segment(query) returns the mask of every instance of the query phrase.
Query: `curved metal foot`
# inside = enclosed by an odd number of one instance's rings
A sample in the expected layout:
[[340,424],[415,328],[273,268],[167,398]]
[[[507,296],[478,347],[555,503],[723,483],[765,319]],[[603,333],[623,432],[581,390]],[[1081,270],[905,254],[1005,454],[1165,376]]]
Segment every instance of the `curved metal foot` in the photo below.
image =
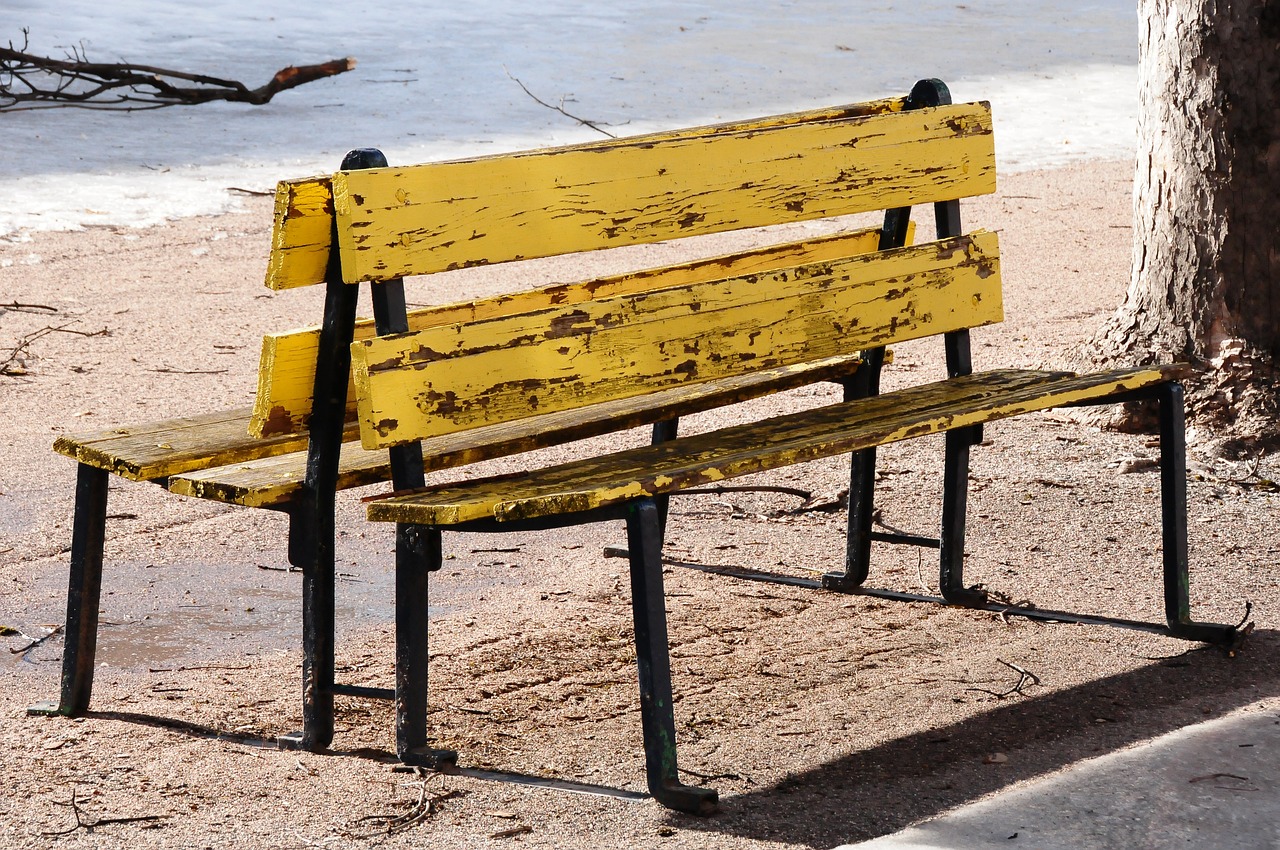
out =
[[942,595],[946,602],[953,605],[972,608],[983,608],[988,602],[988,593],[978,586],[967,588],[942,588]]
[[71,716],[72,712],[62,710],[58,703],[54,701],[41,701],[29,706],[26,710],[27,716]]
[[281,750],[305,750],[309,751],[314,748],[307,746],[305,732],[300,731],[292,733],[288,733],[277,736],[277,748]]
[[281,750],[295,750],[313,752],[322,752],[328,749],[332,739],[332,734],[323,740],[304,729],[297,732],[284,734],[277,737],[277,748]]
[[860,590],[863,583],[844,571],[827,573],[821,575],[821,585],[823,589],[848,594],[857,594]]
[[406,750],[397,755],[403,764],[414,766],[425,767],[432,770],[443,771],[456,766],[457,760],[457,752],[452,750],[436,749],[428,747],[419,747]]
[[1169,631],[1171,636],[1182,639],[1201,642],[1219,647],[1229,653],[1233,653],[1240,648],[1247,636],[1252,632],[1253,626],[1249,624],[1243,628],[1220,624],[1193,622],[1169,622]]
[[711,788],[695,787],[669,781],[658,785],[650,784],[650,792],[654,799],[665,807],[690,814],[701,816],[708,816],[718,812],[718,792]]

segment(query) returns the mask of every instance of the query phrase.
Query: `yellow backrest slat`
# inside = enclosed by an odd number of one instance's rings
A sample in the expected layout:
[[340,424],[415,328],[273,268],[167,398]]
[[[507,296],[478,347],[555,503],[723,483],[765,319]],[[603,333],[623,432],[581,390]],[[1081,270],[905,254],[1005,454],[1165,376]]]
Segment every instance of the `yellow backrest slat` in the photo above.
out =
[[358,341],[352,347],[363,446],[373,449],[549,412],[642,395],[662,388],[713,380],[751,370],[777,367],[1001,321],[1002,313],[996,234],[978,232],[924,245],[590,301],[482,321],[441,326],[406,334]]
[[[880,234],[879,229],[862,229],[839,234],[749,250],[735,254],[708,257],[696,261],[574,283],[554,285],[480,300],[410,311],[408,318],[410,330],[526,312],[604,297],[640,292],[728,276],[755,273],[808,261],[822,261],[876,250]],[[320,329],[314,327],[264,336],[260,362],[258,388],[249,434],[260,437],[306,431],[311,409]],[[375,336],[372,320],[364,319],[356,324],[355,339],[363,339]],[[351,415],[355,413],[355,394],[353,390],[349,394]]]
[[[282,181],[277,188],[271,255],[265,283],[269,289],[280,290],[323,283],[328,258],[333,209],[330,177],[324,176],[300,180]],[[623,140],[622,144],[652,144],[679,139],[696,139],[728,133],[755,131],[776,127],[903,111],[905,98],[889,98],[859,103],[821,108],[754,119],[650,134]],[[618,143],[610,142],[591,142],[557,149],[562,151],[602,149]],[[500,159],[514,154],[501,154],[485,160]]]
[[966,197],[995,191],[995,163],[990,111],[987,104],[962,104],[931,108],[657,140],[642,138],[410,167],[341,172],[333,176],[332,188],[344,280],[351,282],[431,273],[455,268],[576,252]]

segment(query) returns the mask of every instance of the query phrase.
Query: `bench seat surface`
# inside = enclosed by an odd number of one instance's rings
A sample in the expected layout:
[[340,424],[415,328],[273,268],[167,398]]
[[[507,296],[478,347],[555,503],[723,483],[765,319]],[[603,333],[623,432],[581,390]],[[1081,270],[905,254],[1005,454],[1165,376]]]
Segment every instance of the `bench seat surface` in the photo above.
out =
[[368,519],[434,525],[452,525],[489,518],[508,521],[582,512],[652,495],[659,495],[739,476],[1054,407],[1095,400],[1167,381],[1160,368],[1111,370],[1086,375],[1028,370],[1000,370],[974,374],[778,417],[526,473],[451,484],[369,503]]
[[[55,441],[54,450],[87,465],[107,470],[128,479],[142,481],[163,478],[189,471],[305,450],[308,434],[284,434],[266,438],[252,438],[248,431],[252,410],[244,408],[128,426],[123,426],[86,434],[61,436]],[[358,435],[353,424],[345,439],[355,439]]]
[[[572,441],[701,411],[820,381],[837,380],[853,373],[861,361],[858,354],[831,357],[810,363],[775,368],[699,384],[683,385],[640,397],[618,399],[573,410],[552,413],[431,438],[421,443],[426,471],[443,469]],[[305,473],[306,451],[292,453],[191,472],[171,478],[169,486],[175,493],[252,507],[275,507],[289,502],[298,492]],[[337,487],[344,489],[390,480],[390,467],[386,450],[368,451],[350,442],[343,445]]]

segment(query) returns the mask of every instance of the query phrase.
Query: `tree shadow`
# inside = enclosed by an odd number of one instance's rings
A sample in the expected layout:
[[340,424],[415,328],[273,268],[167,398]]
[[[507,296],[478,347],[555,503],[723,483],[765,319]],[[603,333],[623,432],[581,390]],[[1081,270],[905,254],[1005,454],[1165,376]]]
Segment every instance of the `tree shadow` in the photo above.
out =
[[[799,768],[777,783],[722,797],[720,815],[704,819],[670,814],[671,823],[682,828],[822,848],[883,836],[1012,785],[1189,725],[1218,717],[1263,698],[1280,695],[1280,630],[1255,631],[1239,655],[1227,659],[1220,650],[1204,648],[1046,696],[1004,699],[994,709],[953,724],[915,733],[821,764]],[[803,742],[781,738],[778,759],[803,762]],[[988,763],[993,753],[1007,754],[1008,762]]]

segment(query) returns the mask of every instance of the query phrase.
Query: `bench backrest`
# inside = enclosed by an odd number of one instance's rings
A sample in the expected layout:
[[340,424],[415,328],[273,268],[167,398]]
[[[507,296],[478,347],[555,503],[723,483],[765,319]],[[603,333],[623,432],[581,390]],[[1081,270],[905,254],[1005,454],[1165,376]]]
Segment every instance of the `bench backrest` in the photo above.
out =
[[494,424],[638,396],[675,386],[691,386],[751,371],[785,366],[998,322],[1002,317],[997,240],[993,233],[977,232],[925,244],[639,293],[623,295],[355,342],[352,353],[363,446],[375,449]]
[[[881,230],[873,228],[760,248],[729,255],[720,255],[689,262],[578,282],[559,284],[467,302],[415,310],[408,313],[408,329],[415,331],[437,326],[499,317],[618,295],[637,293],[719,277],[760,273],[805,261],[816,262],[877,250]],[[320,331],[315,327],[264,336],[260,364],[260,377],[251,428],[252,435],[262,437],[305,431],[310,414]],[[373,320],[360,320],[355,327],[355,340],[376,336]],[[355,392],[348,392],[350,414],[356,415]]]
[[[330,252],[334,221],[333,177],[325,175],[310,178],[282,181],[276,190],[272,248],[266,278],[268,288],[280,290],[324,283]],[[908,98],[892,98],[862,103],[791,113],[746,121],[684,129],[612,141],[586,143],[554,149],[563,152],[583,151],[599,152],[637,144],[659,145],[674,142],[687,142],[721,135],[800,126],[821,122],[904,111],[908,104]],[[517,153],[466,160],[462,162],[491,162],[523,156]],[[448,198],[448,185],[436,185],[431,190]]]
[[[275,229],[266,285],[278,289],[322,283],[335,241],[344,281],[381,280],[453,269],[962,198],[994,191],[995,170],[990,111],[985,103],[906,110],[906,97],[625,139],[409,167],[340,172],[330,177],[282,183],[277,192]],[[316,363],[316,329],[304,329],[264,340],[258,397],[250,433],[265,435],[298,432],[307,428]],[[725,258],[691,265],[680,274],[725,276],[788,262],[766,256],[741,260],[745,265],[715,269]],[[654,273],[625,284],[652,288],[680,281]],[[410,328],[454,320],[446,314],[420,311]],[[531,301],[488,304],[509,313],[535,309],[538,296]],[[592,295],[607,290],[594,280],[575,291]],[[856,252],[847,246],[814,259]]]

